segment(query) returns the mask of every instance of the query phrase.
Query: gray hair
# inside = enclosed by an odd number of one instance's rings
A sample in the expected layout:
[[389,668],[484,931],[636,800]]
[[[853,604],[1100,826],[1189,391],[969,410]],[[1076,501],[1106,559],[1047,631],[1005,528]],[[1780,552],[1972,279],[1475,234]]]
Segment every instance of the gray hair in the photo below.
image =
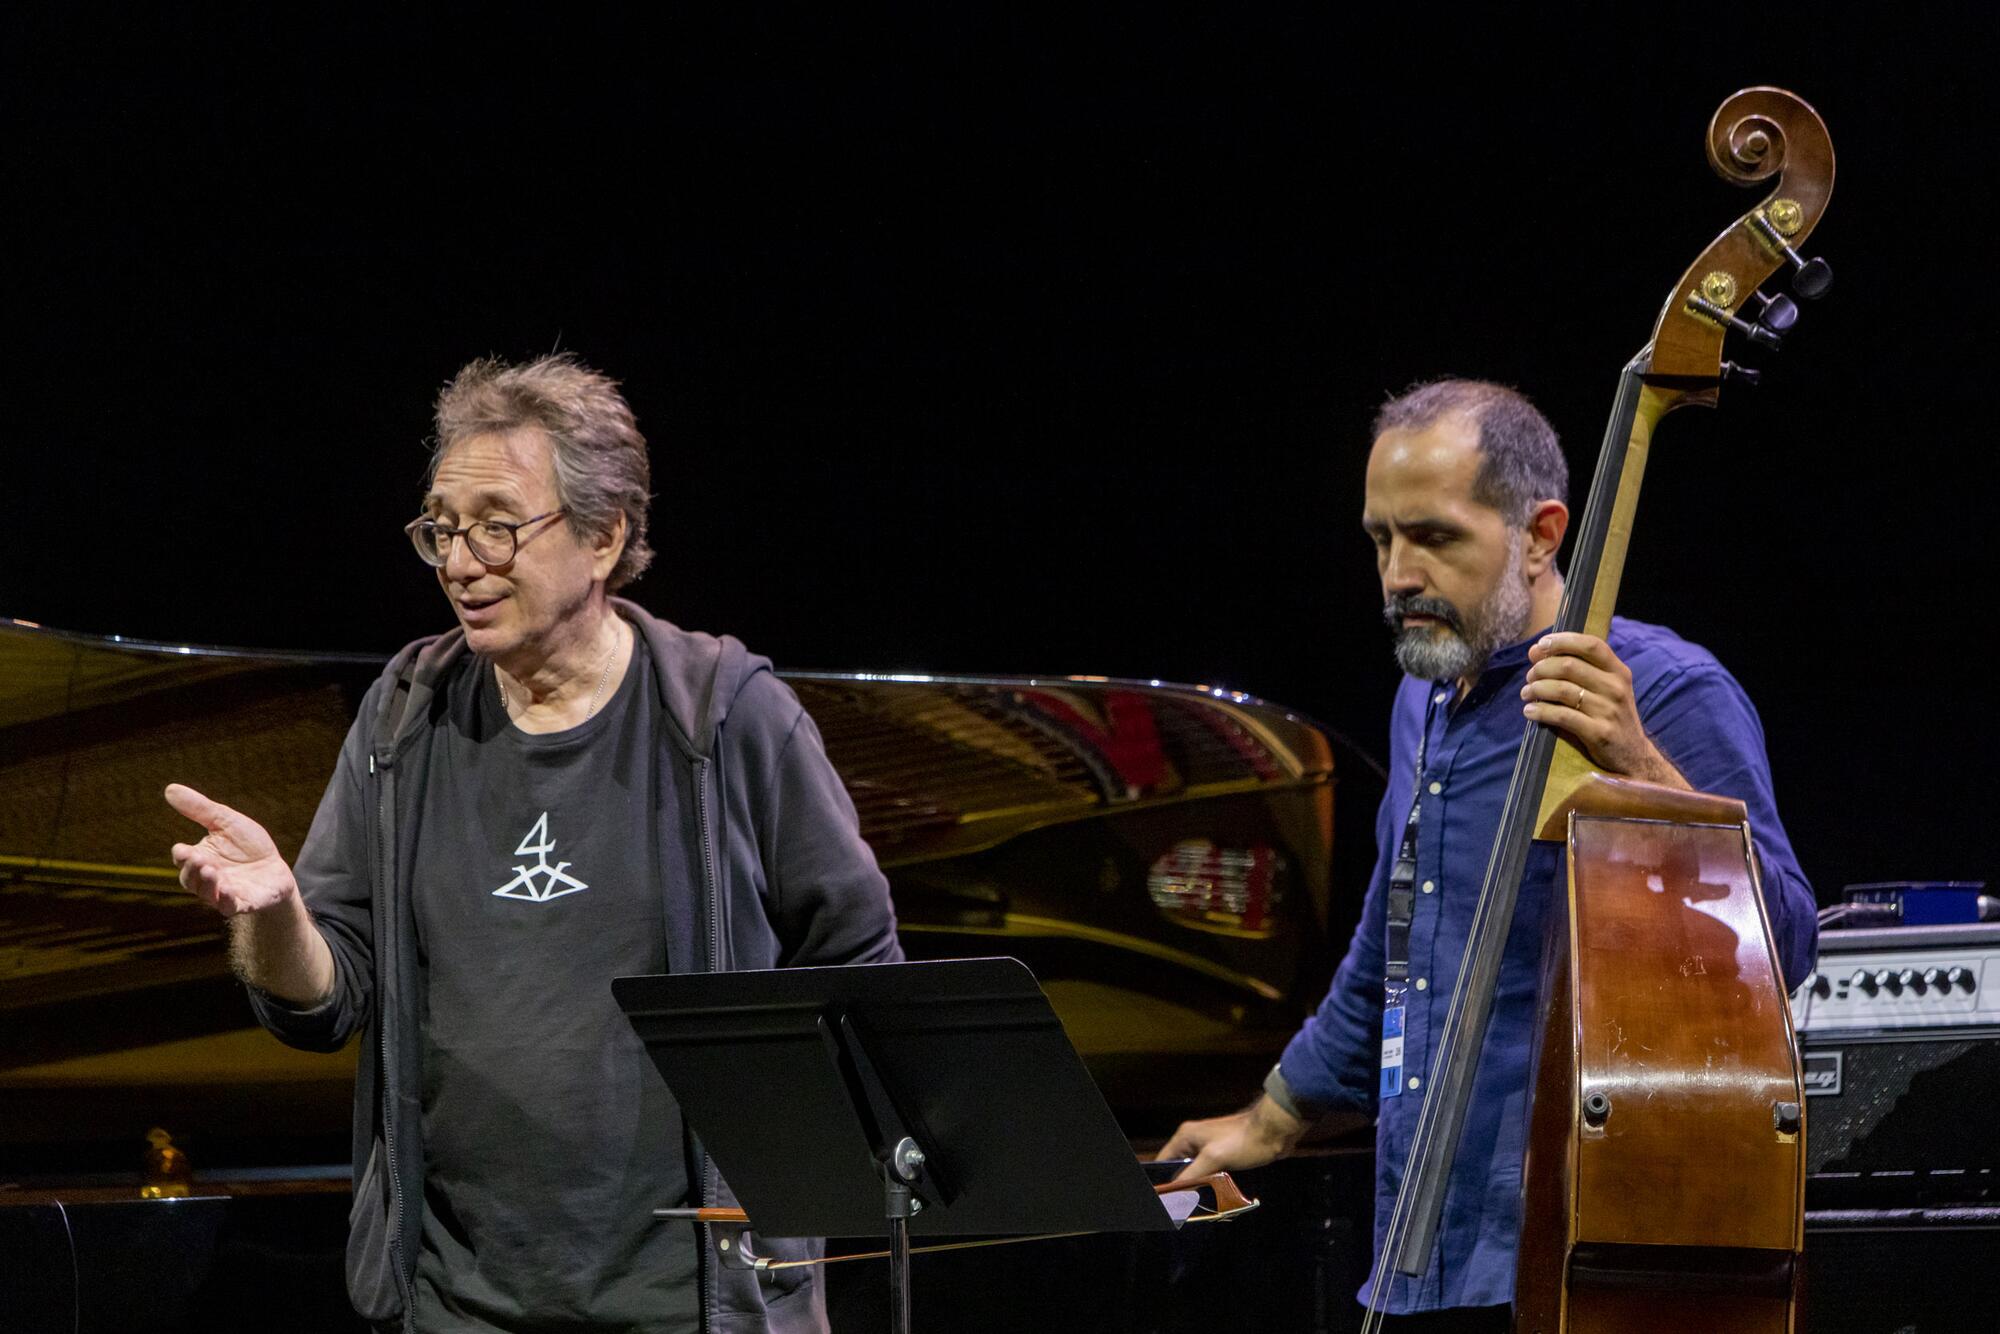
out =
[[607,580],[607,590],[616,591],[642,574],[654,556],[646,537],[650,470],[646,442],[616,381],[588,367],[571,353],[558,353],[513,366],[491,356],[470,362],[444,387],[435,404],[435,438],[426,483],[433,481],[444,454],[464,440],[484,434],[504,434],[526,427],[540,428],[550,442],[557,498],[575,532],[587,538],[602,537],[613,530],[619,512],[627,519],[624,547]]
[[1448,415],[1463,415],[1478,426],[1481,462],[1473,484],[1472,499],[1500,512],[1513,525],[1525,524],[1538,503],[1549,498],[1568,503],[1568,469],[1555,430],[1525,396],[1511,387],[1487,381],[1443,379],[1419,384],[1385,402],[1374,417],[1373,439],[1392,429],[1422,431]]

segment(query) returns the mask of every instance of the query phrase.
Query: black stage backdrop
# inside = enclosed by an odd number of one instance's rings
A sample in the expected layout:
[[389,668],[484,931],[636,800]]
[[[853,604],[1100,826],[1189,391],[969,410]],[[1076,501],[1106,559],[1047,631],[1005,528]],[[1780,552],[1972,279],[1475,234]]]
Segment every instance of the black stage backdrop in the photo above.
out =
[[572,349],[623,379],[655,449],[657,564],[635,596],[687,626],[733,631],[787,667],[1108,674],[1223,683],[1299,707],[1379,755],[1394,678],[1358,506],[1370,411],[1392,389],[1443,372],[1493,377],[1525,387],[1563,431],[1582,496],[1616,380],[1684,265],[1751,200],[1710,174],[1702,135],[1722,96],[1752,82],[1793,86],[1830,122],[1840,180],[1813,246],[1839,273],[1755,391],[1671,419],[1657,442],[1621,607],[1712,646],[1761,706],[1787,823],[1824,900],[1848,882],[1891,877],[1995,877],[1991,713],[1993,430],[1995,18],[1906,3],[1853,13],[1720,5],[1657,20],[1638,6],[1463,22],[1449,6],[1407,6],[1386,17],[1244,7],[1030,18],[945,5],[859,19],[749,6],[611,18],[553,5],[536,14],[151,13],[77,9],[5,19],[4,512],[0,613],[66,628],[196,642],[383,651],[450,620],[397,528],[416,511],[431,395],[468,356]]

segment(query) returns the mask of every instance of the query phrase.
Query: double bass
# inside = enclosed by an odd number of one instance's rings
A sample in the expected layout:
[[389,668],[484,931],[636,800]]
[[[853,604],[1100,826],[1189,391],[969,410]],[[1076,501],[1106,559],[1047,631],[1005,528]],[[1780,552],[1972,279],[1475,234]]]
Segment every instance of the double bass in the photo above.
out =
[[[1804,1096],[1798,1052],[1743,802],[1607,776],[1565,736],[1531,722],[1519,752],[1399,1193],[1393,1205],[1363,1329],[1375,1329],[1393,1276],[1427,1271],[1531,840],[1565,842],[1568,883],[1551,886],[1541,990],[1545,1012],[1536,1054],[1514,1309],[1516,1334],[1596,1334],[1600,1331],[1700,1330],[1715,1334],[1784,1334],[1795,1327],[1803,1266]],[[1724,380],[1755,381],[1755,374],[1722,359],[1728,334],[1774,349],[1798,316],[1794,301],[1757,290],[1783,268],[1797,297],[1822,297],[1832,281],[1826,261],[1798,253],[1827,207],[1834,160],[1825,124],[1804,100],[1780,88],[1752,87],[1728,97],[1710,123],[1707,157],[1724,179],[1768,192],[1700,253],[1670,292],[1648,343],[1624,369],[1577,540],[1556,630],[1607,636],[1655,427],[1676,408],[1716,405]]]

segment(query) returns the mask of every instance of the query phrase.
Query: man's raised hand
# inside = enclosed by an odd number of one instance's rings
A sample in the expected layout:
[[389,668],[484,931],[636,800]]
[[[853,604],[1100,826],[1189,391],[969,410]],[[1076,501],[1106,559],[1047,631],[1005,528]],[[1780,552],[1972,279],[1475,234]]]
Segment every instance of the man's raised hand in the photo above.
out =
[[175,811],[204,827],[206,834],[197,844],[176,843],[171,851],[183,886],[226,917],[255,912],[277,905],[298,894],[296,880],[266,830],[252,819],[183,785],[170,783],[163,792],[166,800]]

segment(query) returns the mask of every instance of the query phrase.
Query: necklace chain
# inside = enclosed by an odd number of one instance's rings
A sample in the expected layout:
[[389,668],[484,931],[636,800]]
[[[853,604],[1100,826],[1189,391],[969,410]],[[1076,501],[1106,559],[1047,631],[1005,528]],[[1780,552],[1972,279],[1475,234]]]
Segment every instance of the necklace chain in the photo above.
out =
[[[607,657],[583,721],[587,721],[595,715],[612,666],[617,658],[616,646]],[[496,663],[494,677],[496,689],[505,712],[512,716],[506,690],[502,683],[499,670]]]

